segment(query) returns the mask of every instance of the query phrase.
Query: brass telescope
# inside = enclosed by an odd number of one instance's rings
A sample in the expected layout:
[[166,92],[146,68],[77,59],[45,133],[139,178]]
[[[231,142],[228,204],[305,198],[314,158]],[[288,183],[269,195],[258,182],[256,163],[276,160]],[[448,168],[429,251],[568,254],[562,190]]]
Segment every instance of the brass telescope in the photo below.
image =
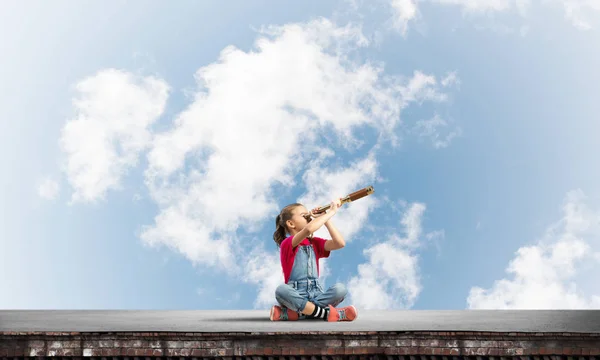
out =
[[[341,204],[353,202],[354,201],[369,195],[374,192],[373,186],[369,186],[352,193],[343,198],[340,198]],[[322,206],[316,209],[313,213],[318,214],[325,212],[331,207],[331,204],[327,204],[329,205]],[[311,216],[312,215],[308,214],[304,217],[309,221],[311,220]]]

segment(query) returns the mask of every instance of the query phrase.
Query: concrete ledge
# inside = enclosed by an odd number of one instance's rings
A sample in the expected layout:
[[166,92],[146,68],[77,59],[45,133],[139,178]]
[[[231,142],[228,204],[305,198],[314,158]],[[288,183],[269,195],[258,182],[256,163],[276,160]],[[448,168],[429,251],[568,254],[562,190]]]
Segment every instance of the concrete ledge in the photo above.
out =
[[37,310],[15,311],[0,311],[0,331],[113,332],[262,332],[345,331],[473,331],[486,332],[567,332],[600,333],[600,310],[574,310],[568,311],[534,310],[504,310],[500,311],[476,310],[454,311],[359,311],[358,318],[352,322],[329,323],[318,320],[305,320],[290,322],[270,322],[268,310],[245,311],[241,310],[221,311],[151,311],[123,310],[71,311],[63,310],[55,311]]

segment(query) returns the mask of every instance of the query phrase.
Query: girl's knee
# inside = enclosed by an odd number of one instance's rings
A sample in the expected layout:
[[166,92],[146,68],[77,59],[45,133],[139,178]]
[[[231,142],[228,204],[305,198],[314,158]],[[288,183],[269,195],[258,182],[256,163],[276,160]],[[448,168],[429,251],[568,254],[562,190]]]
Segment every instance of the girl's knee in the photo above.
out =
[[292,287],[286,284],[282,284],[277,287],[275,292],[276,298],[282,298],[284,299],[289,298],[289,295],[293,289]]
[[344,284],[340,283],[336,283],[331,287],[334,292],[336,298],[345,298],[348,293],[347,287]]
[[281,305],[291,310],[296,312],[300,312],[304,307],[308,299],[304,299],[298,296],[297,290],[290,286],[286,284],[281,284],[276,288],[275,295],[276,299],[279,303]]

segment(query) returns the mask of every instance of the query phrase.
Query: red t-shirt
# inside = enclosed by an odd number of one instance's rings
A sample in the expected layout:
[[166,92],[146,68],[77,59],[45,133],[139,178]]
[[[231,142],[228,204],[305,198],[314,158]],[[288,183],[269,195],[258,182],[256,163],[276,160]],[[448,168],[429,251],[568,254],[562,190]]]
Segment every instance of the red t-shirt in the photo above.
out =
[[[286,285],[291,274],[291,273],[296,254],[300,245],[311,245],[311,241],[307,238],[301,241],[299,245],[292,249],[292,242],[293,236],[290,236],[283,240],[280,246],[280,256]],[[313,237],[312,242],[312,246],[316,256],[317,270],[319,275],[319,258],[328,258],[331,252],[324,249],[324,245],[327,240],[317,237]]]

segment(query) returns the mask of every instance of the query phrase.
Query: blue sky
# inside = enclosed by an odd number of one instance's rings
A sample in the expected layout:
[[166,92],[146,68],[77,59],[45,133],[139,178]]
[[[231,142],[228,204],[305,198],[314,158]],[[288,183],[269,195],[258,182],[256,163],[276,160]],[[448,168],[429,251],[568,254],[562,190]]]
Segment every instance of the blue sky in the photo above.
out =
[[272,235],[274,219],[280,207],[299,200],[312,208],[371,184],[376,193],[341,209],[333,220],[347,238],[347,246],[321,263],[326,286],[341,281],[350,288],[350,302],[360,309],[599,308],[600,288],[596,280],[600,267],[600,218],[598,90],[600,8],[593,2],[560,0],[540,1],[345,1],[239,2],[229,6],[188,1],[115,3],[62,1],[27,6],[13,1],[0,6],[0,40],[0,131],[5,135],[1,144],[0,279],[3,283],[0,309],[266,309],[274,303],[274,289],[283,280]]

